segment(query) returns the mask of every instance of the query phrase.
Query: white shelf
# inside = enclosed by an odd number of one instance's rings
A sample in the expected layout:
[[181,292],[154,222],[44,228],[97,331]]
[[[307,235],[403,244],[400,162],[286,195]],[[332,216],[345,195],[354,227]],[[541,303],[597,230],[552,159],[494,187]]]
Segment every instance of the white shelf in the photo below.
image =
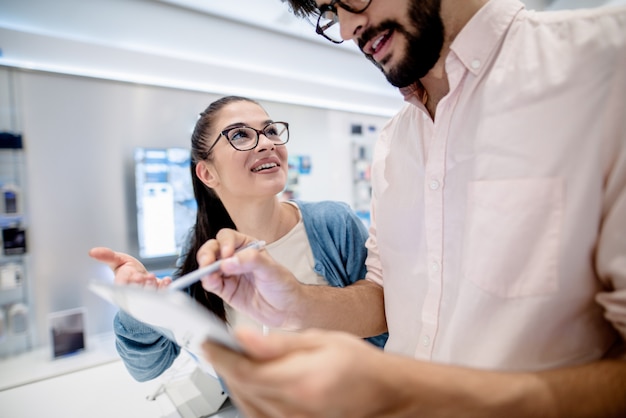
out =
[[0,360],[0,391],[1,391],[88,368],[119,360],[114,344],[114,335],[112,333],[98,335],[88,339],[85,350],[69,356],[56,359],[52,357],[52,347],[44,347]]

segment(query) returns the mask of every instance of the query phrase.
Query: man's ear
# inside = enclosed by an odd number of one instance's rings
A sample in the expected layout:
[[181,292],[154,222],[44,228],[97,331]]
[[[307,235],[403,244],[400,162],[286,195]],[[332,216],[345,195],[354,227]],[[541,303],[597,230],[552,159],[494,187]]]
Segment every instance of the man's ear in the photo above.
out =
[[195,170],[197,176],[204,184],[210,188],[214,188],[218,183],[218,177],[214,171],[214,166],[210,165],[205,161],[201,161],[196,165]]

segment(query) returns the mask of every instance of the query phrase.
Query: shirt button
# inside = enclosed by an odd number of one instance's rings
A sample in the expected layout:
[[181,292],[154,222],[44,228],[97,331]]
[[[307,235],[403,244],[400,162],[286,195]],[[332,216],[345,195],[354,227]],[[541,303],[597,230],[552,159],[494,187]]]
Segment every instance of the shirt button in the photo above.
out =
[[430,189],[432,190],[436,190],[438,189],[440,185],[438,181],[436,180],[431,180],[429,184]]
[[439,263],[435,262],[431,262],[431,270],[434,272],[438,272],[439,270]]
[[428,347],[430,344],[430,337],[428,336],[424,336],[422,339],[422,344],[424,347]]
[[471,67],[474,69],[478,69],[481,65],[481,61],[477,59],[474,59],[471,63]]

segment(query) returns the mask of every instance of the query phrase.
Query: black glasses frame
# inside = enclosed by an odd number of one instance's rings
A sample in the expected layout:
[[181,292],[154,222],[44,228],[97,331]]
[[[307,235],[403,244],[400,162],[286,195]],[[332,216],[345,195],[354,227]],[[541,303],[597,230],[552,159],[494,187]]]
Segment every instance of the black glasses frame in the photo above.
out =
[[335,40],[326,35],[324,31],[330,27],[339,23],[337,22],[333,22],[329,24],[322,26],[320,24],[322,17],[326,12],[330,12],[338,17],[336,5],[347,11],[354,14],[359,14],[364,12],[368,8],[372,1],[373,0],[369,0],[367,4],[361,9],[355,9],[351,6],[347,5],[340,0],[332,0],[329,4],[322,5],[319,9],[319,16],[317,20],[316,29],[317,34],[322,36],[333,43],[338,44],[343,43],[343,40]]
[[[262,134],[268,138],[269,138],[265,132],[268,127],[272,125],[280,124],[284,125],[287,133],[287,138],[284,142],[276,143],[274,145],[282,145],[286,144],[289,140],[289,123],[280,121],[277,121],[269,123],[260,130],[244,125],[240,126],[235,126],[224,130],[220,132],[218,136],[206,152],[207,157],[216,145],[222,136],[226,138],[228,142],[235,150],[240,151],[248,151],[252,150],[257,147],[260,139],[260,135]],[[245,149],[241,149],[236,147],[231,141],[228,137],[228,133],[233,130],[245,128],[253,130],[256,134],[256,139],[253,146]]]

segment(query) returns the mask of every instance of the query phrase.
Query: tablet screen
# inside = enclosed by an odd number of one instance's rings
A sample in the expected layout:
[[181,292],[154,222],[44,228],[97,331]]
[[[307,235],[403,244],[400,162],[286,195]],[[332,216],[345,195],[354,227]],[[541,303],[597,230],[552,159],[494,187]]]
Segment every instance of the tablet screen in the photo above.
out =
[[202,344],[208,340],[221,344],[235,351],[242,351],[227,325],[219,318],[184,292],[129,285],[120,285],[98,282],[92,282],[89,286],[90,290],[117,306],[136,319],[149,325],[198,357],[203,358]]

